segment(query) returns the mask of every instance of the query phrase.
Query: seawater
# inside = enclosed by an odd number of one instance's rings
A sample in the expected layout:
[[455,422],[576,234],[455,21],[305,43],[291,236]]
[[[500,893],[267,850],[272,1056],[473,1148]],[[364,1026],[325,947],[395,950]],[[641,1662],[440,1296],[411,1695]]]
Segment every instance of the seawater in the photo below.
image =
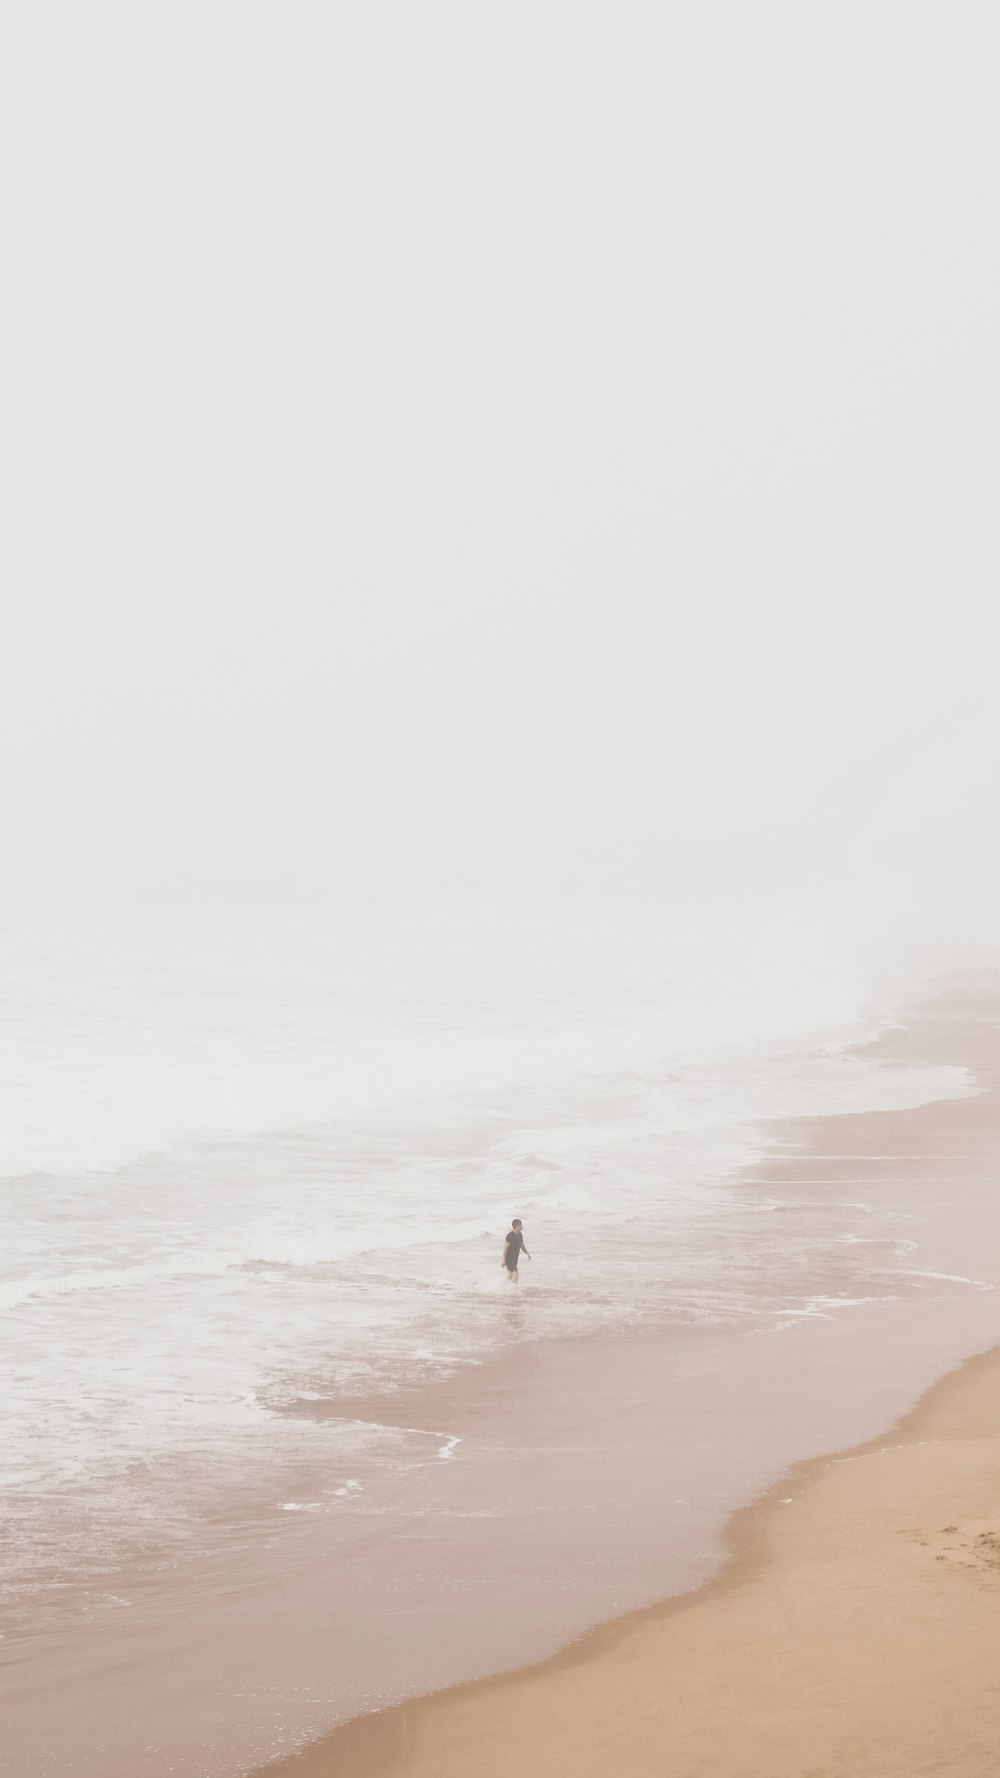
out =
[[[220,1547],[248,1498],[282,1512],[351,1512],[372,1477],[455,1456],[447,1436],[381,1422],[370,1404],[483,1361],[510,1346],[654,1321],[760,1329],[915,1288],[906,1218],[873,1202],[808,1201],[775,1219],[759,1194],[741,1191],[740,1170],[759,1153],[760,1120],[830,1111],[904,1106],[971,1090],[961,1069],[886,1067],[866,1058],[864,1044],[891,1014],[892,994],[806,925],[645,918],[535,920],[487,911],[457,919],[266,914],[227,920],[42,921],[5,932],[0,953],[0,1355],[6,1380],[1,1484],[8,1529],[0,1570],[7,1630],[28,1632],[105,1599],[119,1575]],[[499,1253],[512,1215],[524,1218],[532,1261],[522,1267],[522,1313],[512,1321]]]

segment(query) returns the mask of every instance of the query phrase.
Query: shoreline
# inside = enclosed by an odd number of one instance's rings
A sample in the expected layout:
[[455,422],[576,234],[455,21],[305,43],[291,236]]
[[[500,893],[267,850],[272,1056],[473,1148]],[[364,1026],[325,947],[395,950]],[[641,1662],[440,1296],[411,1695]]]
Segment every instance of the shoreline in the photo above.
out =
[[[695,1589],[636,1609],[589,1629],[553,1655],[513,1670],[466,1682],[352,1720],[304,1750],[260,1768],[256,1778],[403,1778],[455,1777],[463,1770],[493,1775],[490,1753],[506,1705],[512,1718],[527,1687],[542,1691],[561,1676],[590,1674],[591,1684],[601,1678],[600,1666],[616,1656],[619,1669],[631,1643],[740,1593],[755,1594],[774,1566],[774,1546],[791,1520],[786,1508],[803,1503],[840,1466],[921,1447],[990,1443],[1000,1462],[1000,1344],[964,1360],[929,1386],[917,1403],[886,1430],[852,1447],[798,1460],[753,1501],[732,1513],[725,1527],[726,1558],[722,1569]],[[558,1732],[544,1749],[517,1748],[518,1769],[529,1776],[561,1772],[560,1753],[566,1753],[565,1774],[592,1770],[580,1762],[580,1745],[559,1746]],[[1000,1497],[995,1510],[996,1529],[973,1534],[989,1547],[982,1564],[992,1580],[991,1599],[1000,1607]],[[726,1778],[738,1768],[712,1765],[710,1756],[695,1768],[707,1778]],[[815,1766],[815,1772],[856,1771],[861,1778],[872,1769],[861,1765]],[[760,1775],[785,1773],[770,1747]],[[992,1721],[1000,1738],[1000,1687],[991,1696]],[[622,1768],[643,1778],[662,1769],[652,1763]],[[996,1766],[956,1763],[951,1770],[988,1773]],[[963,1538],[958,1524],[939,1528],[940,1538]],[[670,1755],[669,1742],[656,1744],[654,1759]],[[737,1770],[757,1774],[758,1766],[748,1762]],[[903,1763],[898,1772],[929,1769]],[[611,1758],[613,1747],[605,1746],[598,1757]],[[896,1772],[897,1765],[878,1766],[879,1772]],[[932,1551],[933,1561],[948,1559],[942,1551]],[[498,1773],[510,1750],[500,1750]],[[455,1725],[465,1732],[460,1744],[455,1737]],[[988,1645],[982,1655],[984,1666],[991,1660]],[[466,1766],[452,1763],[454,1759],[476,1761]]]
[[[595,1623],[540,1658],[529,1654],[484,1676],[470,1676],[352,1718],[292,1753],[254,1768],[255,1778],[461,1778],[492,1774],[491,1746],[504,1740],[499,1716],[518,1717],[530,1695],[534,1741],[517,1748],[517,1766],[526,1776],[589,1773],[586,1746],[549,1744],[549,1708],[532,1694],[562,1689],[585,1671],[595,1683],[605,1664],[621,1664],[621,1650],[750,1589],[768,1564],[767,1541],[789,1508],[839,1466],[881,1451],[903,1448],[976,1379],[1000,1372],[1000,1316],[989,1296],[969,1290],[963,1300],[895,1307],[891,1317],[854,1307],[832,1340],[820,1322],[799,1322],[789,1333],[797,1355],[784,1387],[796,1399],[798,1454],[779,1461],[767,1486],[756,1485],[721,1516],[712,1572]],[[994,1294],[1000,1278],[1000,1242],[971,1247],[979,1270],[969,1277],[970,1232],[942,1213],[942,1190],[950,1195],[956,1170],[965,1188],[978,1184],[981,1196],[963,1204],[977,1226],[976,1209],[991,1203],[993,1154],[1000,1152],[995,1092],[998,1029],[995,992],[978,995],[940,994],[879,1040],[878,1051],[892,1060],[966,1060],[978,1089],[969,1100],[931,1102],[899,1112],[850,1112],[771,1125],[773,1152],[747,1175],[754,1188],[768,1189],[771,1180],[840,1181],[836,1163],[846,1162],[845,1187],[893,1161],[904,1163],[907,1201],[921,1227],[923,1256],[953,1288],[974,1284]],[[817,1443],[818,1416],[809,1414],[817,1392],[832,1385],[842,1392],[831,1439]],[[676,1771],[730,1778],[737,1772],[758,1777],[755,1764],[733,1764],[733,1749],[718,1767],[700,1758]],[[761,1370],[744,1380],[756,1410],[772,1379]],[[468,1731],[459,1763],[450,1764],[448,1748],[463,1723]],[[912,1371],[917,1385],[906,1406],[899,1405],[899,1379]],[[792,1349],[784,1338],[767,1361],[787,1368]],[[614,1769],[622,1751],[611,1744],[594,1773]],[[773,1748],[759,1778],[778,1778]],[[630,1708],[644,1714],[653,1707],[650,1697],[632,1698]],[[736,1422],[731,1433],[735,1457],[747,1430]],[[617,1768],[644,1776],[648,1767],[640,1762]],[[606,1714],[618,1708],[614,1693],[601,1706]],[[869,1766],[845,1767],[868,1778]],[[879,1360],[866,1375],[871,1351]]]
[[[331,1466],[324,1438],[290,1490],[254,1493],[229,1521],[220,1557],[168,1570],[116,1572],[105,1603],[83,1623],[4,1647],[5,1713],[12,1778],[36,1778],[71,1766],[80,1778],[184,1777],[324,1778],[411,1769],[391,1741],[399,1714],[543,1670],[561,1684],[561,1661],[608,1634],[648,1612],[683,1610],[730,1565],[724,1527],[766,1500],[776,1478],[885,1434],[941,1376],[1000,1341],[1000,1234],[994,1209],[1000,1106],[992,1089],[1000,1059],[1000,985],[991,977],[979,995],[959,990],[920,1004],[863,1054],[867,1062],[963,1065],[978,1087],[966,1096],[926,1100],[895,1110],[842,1110],[757,1123],[759,1161],[735,1173],[728,1218],[713,1216],[710,1232],[731,1269],[745,1268],[756,1320],[643,1323],[608,1333],[515,1343],[506,1355],[397,1395],[352,1400],[349,1413],[408,1440],[406,1474],[350,1456]],[[333,1400],[288,1405],[292,1420],[338,1418],[348,1404]],[[282,1502],[332,1499],[349,1486],[357,1490],[331,1511],[287,1510]],[[530,1295],[502,1306],[531,1327]],[[478,1749],[459,1776],[486,1771]],[[532,1749],[517,1751],[520,1770],[531,1773]]]

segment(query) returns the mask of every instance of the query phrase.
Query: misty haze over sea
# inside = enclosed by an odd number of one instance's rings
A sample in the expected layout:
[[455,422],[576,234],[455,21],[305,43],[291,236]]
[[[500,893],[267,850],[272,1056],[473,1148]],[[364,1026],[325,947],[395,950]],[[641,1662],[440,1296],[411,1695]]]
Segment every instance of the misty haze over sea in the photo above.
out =
[[642,905],[656,909],[850,903],[863,919],[954,939],[994,930],[998,855],[994,660],[998,242],[991,227],[993,17],[983,6],[662,7],[296,7],[290,16],[219,2],[143,18],[114,3],[15,21],[1,76],[8,237],[2,570],[8,605],[0,674],[7,907],[293,906]]

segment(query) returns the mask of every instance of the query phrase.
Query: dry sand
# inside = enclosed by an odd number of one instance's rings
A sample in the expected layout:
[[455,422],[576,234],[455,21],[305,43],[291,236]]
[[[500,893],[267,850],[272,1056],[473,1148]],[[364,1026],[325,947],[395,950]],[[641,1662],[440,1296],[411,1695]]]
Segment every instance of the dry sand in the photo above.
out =
[[846,1455],[805,1464],[731,1523],[733,1560],[721,1576],[695,1595],[651,1609],[585,1638],[556,1658],[515,1674],[454,1689],[349,1726],[305,1754],[267,1769],[278,1778],[367,1778],[390,1773],[416,1778],[606,1778],[826,1778],[847,1773],[876,1778],[941,1772],[952,1778],[986,1778],[1000,1767],[1000,1351],[971,1361],[935,1387],[892,1433]]

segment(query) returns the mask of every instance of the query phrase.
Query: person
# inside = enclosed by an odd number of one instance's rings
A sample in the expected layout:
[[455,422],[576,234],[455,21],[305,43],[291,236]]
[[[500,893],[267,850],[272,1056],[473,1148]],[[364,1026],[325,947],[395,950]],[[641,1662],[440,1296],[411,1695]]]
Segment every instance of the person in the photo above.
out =
[[514,1219],[511,1228],[506,1237],[503,1255],[501,1263],[507,1270],[508,1282],[516,1284],[519,1282],[518,1264],[521,1252],[530,1262],[531,1256],[525,1245],[521,1219]]

